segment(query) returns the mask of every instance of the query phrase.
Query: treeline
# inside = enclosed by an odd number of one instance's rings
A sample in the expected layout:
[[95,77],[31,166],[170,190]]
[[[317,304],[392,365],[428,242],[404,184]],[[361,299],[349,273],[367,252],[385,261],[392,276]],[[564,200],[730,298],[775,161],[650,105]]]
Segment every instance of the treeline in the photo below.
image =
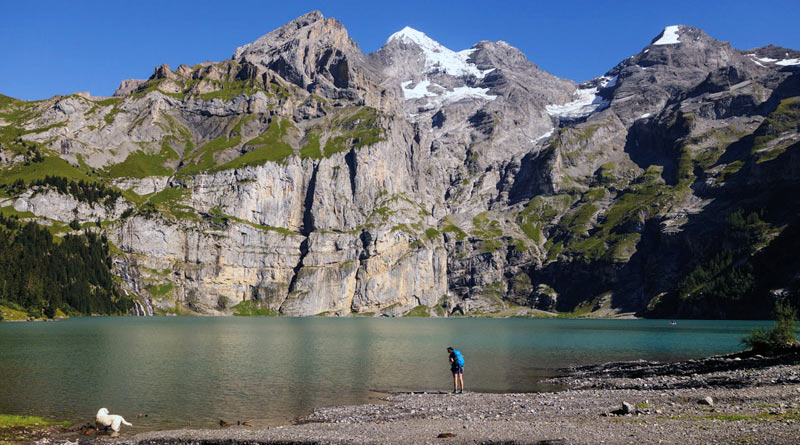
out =
[[88,232],[78,235],[67,235],[57,241],[49,231],[35,223],[23,223],[13,217],[7,218],[0,215],[0,302],[6,301],[23,308],[34,317],[54,317],[58,310],[70,315],[91,314],[118,314],[128,312],[130,299],[122,295],[110,272],[112,266],[107,238]]
[[101,203],[107,206],[113,205],[122,195],[118,190],[107,187],[103,183],[92,182],[81,180],[77,181],[58,176],[47,176],[42,179],[36,179],[27,184],[24,180],[19,179],[9,185],[5,186],[11,195],[18,195],[29,188],[38,187],[52,187],[60,193],[70,195],[79,201],[89,203],[87,204]]

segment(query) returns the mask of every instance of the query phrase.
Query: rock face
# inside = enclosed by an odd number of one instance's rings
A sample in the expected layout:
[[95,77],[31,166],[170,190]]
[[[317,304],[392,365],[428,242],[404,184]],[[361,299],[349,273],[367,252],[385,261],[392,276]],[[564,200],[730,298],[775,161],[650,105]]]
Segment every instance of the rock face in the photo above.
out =
[[[219,314],[260,312],[293,315],[401,315],[411,311],[436,316],[495,313],[521,316],[541,310],[612,316],[621,312],[658,315],[710,316],[759,315],[769,310],[765,295],[795,296],[797,261],[791,258],[774,270],[769,259],[780,257],[797,243],[798,127],[800,84],[798,52],[775,47],[738,51],[686,25],[668,27],[641,51],[597,78],[578,84],[542,71],[506,42],[480,42],[465,51],[452,51],[410,27],[394,33],[380,50],[365,56],[340,22],[313,11],[235,50],[231,59],[216,63],[157,67],[149,80],[125,80],[111,99],[61,95],[35,104],[9,99],[0,102],[0,158],[5,166],[2,206],[29,220],[60,227],[73,220],[96,222],[116,245],[114,268],[126,291],[140,298],[135,313],[186,311]],[[25,179],[46,175],[98,182],[123,193],[113,206],[94,206]]]
[[141,85],[147,81],[144,79],[126,79],[121,82],[119,87],[113,94],[114,97],[124,97],[134,92]]
[[249,68],[239,73],[239,77],[250,77],[263,69],[275,74],[287,81],[310,92],[331,99],[344,99],[361,101],[365,104],[379,108],[380,97],[375,95],[376,89],[372,79],[373,75],[363,62],[364,57],[356,43],[350,39],[346,30],[342,24],[333,18],[326,19],[319,11],[313,11],[254,41],[236,49],[232,58]]

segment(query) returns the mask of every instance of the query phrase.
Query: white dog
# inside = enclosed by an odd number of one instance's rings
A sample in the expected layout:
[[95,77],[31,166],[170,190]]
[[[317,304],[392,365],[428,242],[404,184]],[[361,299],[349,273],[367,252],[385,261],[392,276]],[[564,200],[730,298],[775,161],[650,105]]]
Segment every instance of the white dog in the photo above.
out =
[[118,433],[120,429],[121,424],[129,426],[134,426],[125,420],[122,416],[109,414],[109,412],[106,408],[102,408],[97,412],[96,419],[96,424],[98,428],[106,428],[110,427],[114,433]]

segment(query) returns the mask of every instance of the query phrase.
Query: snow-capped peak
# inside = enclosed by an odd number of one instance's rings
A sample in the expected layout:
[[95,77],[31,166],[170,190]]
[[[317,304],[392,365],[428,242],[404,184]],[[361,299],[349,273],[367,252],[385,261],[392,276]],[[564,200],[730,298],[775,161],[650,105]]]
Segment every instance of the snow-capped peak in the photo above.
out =
[[456,76],[471,75],[481,79],[491,70],[481,71],[473,64],[468,61],[470,54],[476,50],[470,49],[457,52],[449,49],[432,39],[422,32],[407,26],[406,27],[390,36],[387,40],[387,44],[393,41],[398,40],[406,44],[413,43],[421,49],[425,58],[425,69],[426,73],[441,72]]
[[396,32],[389,37],[386,42],[387,43],[397,39],[405,41],[412,42],[416,43],[422,46],[427,42],[434,44],[438,44],[438,43],[429,38],[427,35],[422,32],[408,26],[407,26],[400,30],[401,31]]
[[673,25],[665,27],[660,37],[657,41],[653,42],[653,45],[660,45],[675,44],[680,43],[678,31],[679,31],[679,25]]

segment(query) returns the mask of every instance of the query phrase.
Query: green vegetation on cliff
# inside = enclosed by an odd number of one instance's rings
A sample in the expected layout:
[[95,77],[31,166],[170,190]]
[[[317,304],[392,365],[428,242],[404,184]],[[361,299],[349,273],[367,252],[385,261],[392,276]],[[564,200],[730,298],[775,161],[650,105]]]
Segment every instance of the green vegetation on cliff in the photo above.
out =
[[773,235],[778,231],[762,219],[762,211],[747,212],[739,209],[730,213],[718,241],[707,248],[708,253],[695,259],[690,269],[678,283],[673,291],[653,299],[648,306],[646,314],[650,316],[678,315],[691,317],[702,315],[717,318],[735,317],[740,318],[762,317],[769,313],[779,295],[779,301],[794,306],[800,305],[800,295],[795,291],[778,290],[778,294],[773,294],[773,289],[795,281],[796,270],[800,265],[796,253],[800,247],[800,221],[795,220],[782,229],[779,235]]
[[[276,91],[279,95],[286,89],[278,85],[274,84],[265,85],[261,80],[254,78],[243,79],[236,77],[243,67],[236,61],[229,60],[204,68],[197,65],[191,68],[197,70],[188,77],[175,76],[170,78],[151,78],[138,87],[131,95],[136,98],[140,98],[151,92],[157,91],[162,94],[182,101],[188,99],[198,99],[203,101],[218,100],[228,102],[241,95],[251,96],[259,91],[268,97],[276,97]],[[215,71],[222,78],[214,78],[208,74]]]
[[455,237],[456,241],[461,241],[468,238],[468,234],[456,225],[446,218],[443,224],[441,229],[442,233],[451,233]]
[[415,307],[405,314],[404,317],[429,317],[431,316],[429,307],[425,305],[420,305]]
[[246,147],[254,147],[252,150],[220,166],[210,169],[214,171],[245,167],[262,165],[268,162],[281,162],[294,153],[293,148],[289,144],[281,141],[287,134],[289,128],[294,127],[290,121],[284,119],[279,122],[275,121],[271,122],[267,130],[259,136],[248,141],[243,145]]
[[80,181],[78,180],[91,181],[91,178],[85,173],[61,158],[53,156],[45,156],[41,162],[18,164],[6,169],[0,176],[0,184],[11,184],[18,180],[29,182],[40,179],[43,179],[48,176],[63,177],[72,180]]
[[191,175],[203,173],[216,166],[215,155],[224,150],[241,144],[241,136],[237,136],[230,139],[224,135],[210,141],[191,154],[185,157],[184,162],[184,166],[179,170],[179,174],[184,175]]
[[333,121],[333,129],[337,134],[328,138],[323,149],[324,156],[329,157],[336,153],[346,151],[352,148],[358,148],[374,144],[385,140],[382,136],[383,130],[378,124],[378,111],[370,107],[357,107],[353,110],[339,114]]
[[138,214],[149,217],[158,214],[175,219],[185,219],[199,221],[199,217],[193,208],[183,203],[190,192],[188,189],[175,187],[168,187],[150,196],[145,203],[138,208]]
[[765,162],[776,158],[787,149],[786,148],[796,141],[793,137],[783,139],[786,134],[796,135],[796,133],[800,127],[800,97],[791,97],[781,101],[776,110],[769,114],[754,133],[755,138],[753,142],[752,152],[757,156],[757,163]]
[[766,239],[765,234],[768,227],[760,218],[757,213],[746,214],[740,209],[729,215],[727,223],[727,230],[723,239],[723,247],[716,254],[706,261],[696,266],[678,285],[677,290],[679,297],[683,300],[701,299],[732,300],[739,300],[744,298],[751,292],[754,285],[752,265],[739,261],[755,252]]
[[[652,165],[624,189],[612,192],[600,187],[590,188],[582,192],[574,191],[549,197],[535,196],[518,215],[517,223],[526,235],[538,244],[542,242],[546,227],[550,226],[547,240],[544,245],[549,261],[555,261],[562,254],[567,254],[587,262],[602,261],[611,263],[627,261],[636,251],[636,245],[641,237],[636,228],[669,206],[683,192],[681,186],[667,186],[661,179],[662,167]],[[610,196],[610,204],[602,206],[597,203]],[[612,166],[606,163],[599,171],[612,171]]]
[[178,155],[170,144],[170,139],[165,139],[162,143],[160,151],[154,154],[141,150],[132,153],[121,163],[110,166],[107,171],[107,175],[113,178],[122,177],[143,178],[153,176],[167,176],[173,173],[174,170],[163,165],[170,160],[178,160]]
[[263,306],[259,303],[252,300],[245,300],[231,307],[234,316],[276,316],[280,315],[278,312]]
[[[219,89],[215,91],[206,93],[199,94],[200,100],[206,100],[219,99],[223,101],[229,101],[238,96],[243,94],[248,95],[252,95],[259,91],[264,91],[263,86],[253,79],[241,80],[236,80],[227,82],[221,81],[213,81],[206,79],[210,84]],[[187,89],[191,88],[191,84]]]

